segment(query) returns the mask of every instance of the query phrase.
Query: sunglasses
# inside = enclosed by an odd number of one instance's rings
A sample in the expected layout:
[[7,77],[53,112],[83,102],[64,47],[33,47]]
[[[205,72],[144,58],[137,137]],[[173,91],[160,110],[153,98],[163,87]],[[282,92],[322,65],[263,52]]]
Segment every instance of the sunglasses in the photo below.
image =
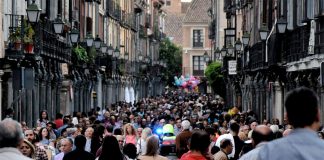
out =
[[35,134],[27,134],[24,136],[33,136]]

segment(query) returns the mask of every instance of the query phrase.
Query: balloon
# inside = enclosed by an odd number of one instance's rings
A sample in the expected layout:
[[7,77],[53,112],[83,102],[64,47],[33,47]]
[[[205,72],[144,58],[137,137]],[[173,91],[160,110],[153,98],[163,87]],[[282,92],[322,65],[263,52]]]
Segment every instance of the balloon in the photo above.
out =
[[196,81],[191,81],[191,86],[193,87],[197,86],[197,85]]
[[184,88],[186,88],[187,84],[187,82],[183,82],[181,86]]

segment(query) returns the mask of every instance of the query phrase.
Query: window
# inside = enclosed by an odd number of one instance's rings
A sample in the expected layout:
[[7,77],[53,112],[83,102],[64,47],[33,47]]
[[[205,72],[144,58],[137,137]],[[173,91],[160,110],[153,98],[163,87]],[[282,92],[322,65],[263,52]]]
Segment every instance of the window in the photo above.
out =
[[204,38],[203,29],[194,29],[193,32],[193,48],[203,47]]
[[317,14],[322,15],[324,15],[324,0],[320,0],[320,4],[319,7],[320,5],[319,9],[319,13]]
[[293,21],[294,17],[293,19],[294,9],[294,0],[287,0],[287,23],[288,21],[287,28],[289,30],[293,30],[294,28],[294,23]]
[[315,12],[314,4],[314,0],[307,0],[307,18],[310,19],[314,19],[314,10]]
[[193,75],[196,76],[203,76],[204,74],[204,63],[205,65],[204,57],[202,56],[193,56]]
[[297,5],[297,18],[296,16],[297,20],[297,26],[303,26],[304,24],[303,25],[303,21],[305,18],[305,0],[300,0],[299,4],[298,2]]
[[171,0],[167,0],[166,2],[166,6],[171,6]]

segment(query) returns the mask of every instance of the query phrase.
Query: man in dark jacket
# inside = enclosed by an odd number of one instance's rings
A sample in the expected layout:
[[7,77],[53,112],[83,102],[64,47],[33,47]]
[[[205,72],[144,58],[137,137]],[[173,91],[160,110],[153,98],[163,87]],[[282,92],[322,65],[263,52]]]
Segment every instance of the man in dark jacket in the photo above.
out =
[[63,160],[95,160],[95,156],[92,154],[84,150],[86,142],[86,138],[82,135],[78,135],[75,139],[74,144],[75,142],[76,149],[68,153],[64,156]]
[[188,146],[188,141],[190,138],[192,134],[193,133],[189,130],[190,128],[190,122],[187,120],[183,120],[181,124],[182,128],[181,134],[180,132],[176,137],[175,142],[176,140],[176,147],[177,157],[180,158],[185,153],[189,151]]

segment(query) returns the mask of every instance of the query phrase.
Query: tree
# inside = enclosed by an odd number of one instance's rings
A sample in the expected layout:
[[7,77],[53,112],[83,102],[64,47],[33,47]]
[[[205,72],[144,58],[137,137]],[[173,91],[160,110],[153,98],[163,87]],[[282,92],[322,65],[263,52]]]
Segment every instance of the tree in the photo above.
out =
[[167,65],[167,67],[166,68],[162,70],[163,79],[166,80],[168,85],[171,86],[173,85],[174,78],[172,77],[177,76],[179,76],[182,72],[182,55],[181,48],[177,46],[173,43],[167,38],[163,40],[160,45],[160,59],[165,61]]
[[225,86],[224,77],[221,71],[222,67],[222,64],[219,62],[211,62],[207,67],[205,71],[205,76],[207,77],[208,81],[212,88],[212,89],[214,92],[215,93],[221,96],[221,97],[225,97],[226,91]]

